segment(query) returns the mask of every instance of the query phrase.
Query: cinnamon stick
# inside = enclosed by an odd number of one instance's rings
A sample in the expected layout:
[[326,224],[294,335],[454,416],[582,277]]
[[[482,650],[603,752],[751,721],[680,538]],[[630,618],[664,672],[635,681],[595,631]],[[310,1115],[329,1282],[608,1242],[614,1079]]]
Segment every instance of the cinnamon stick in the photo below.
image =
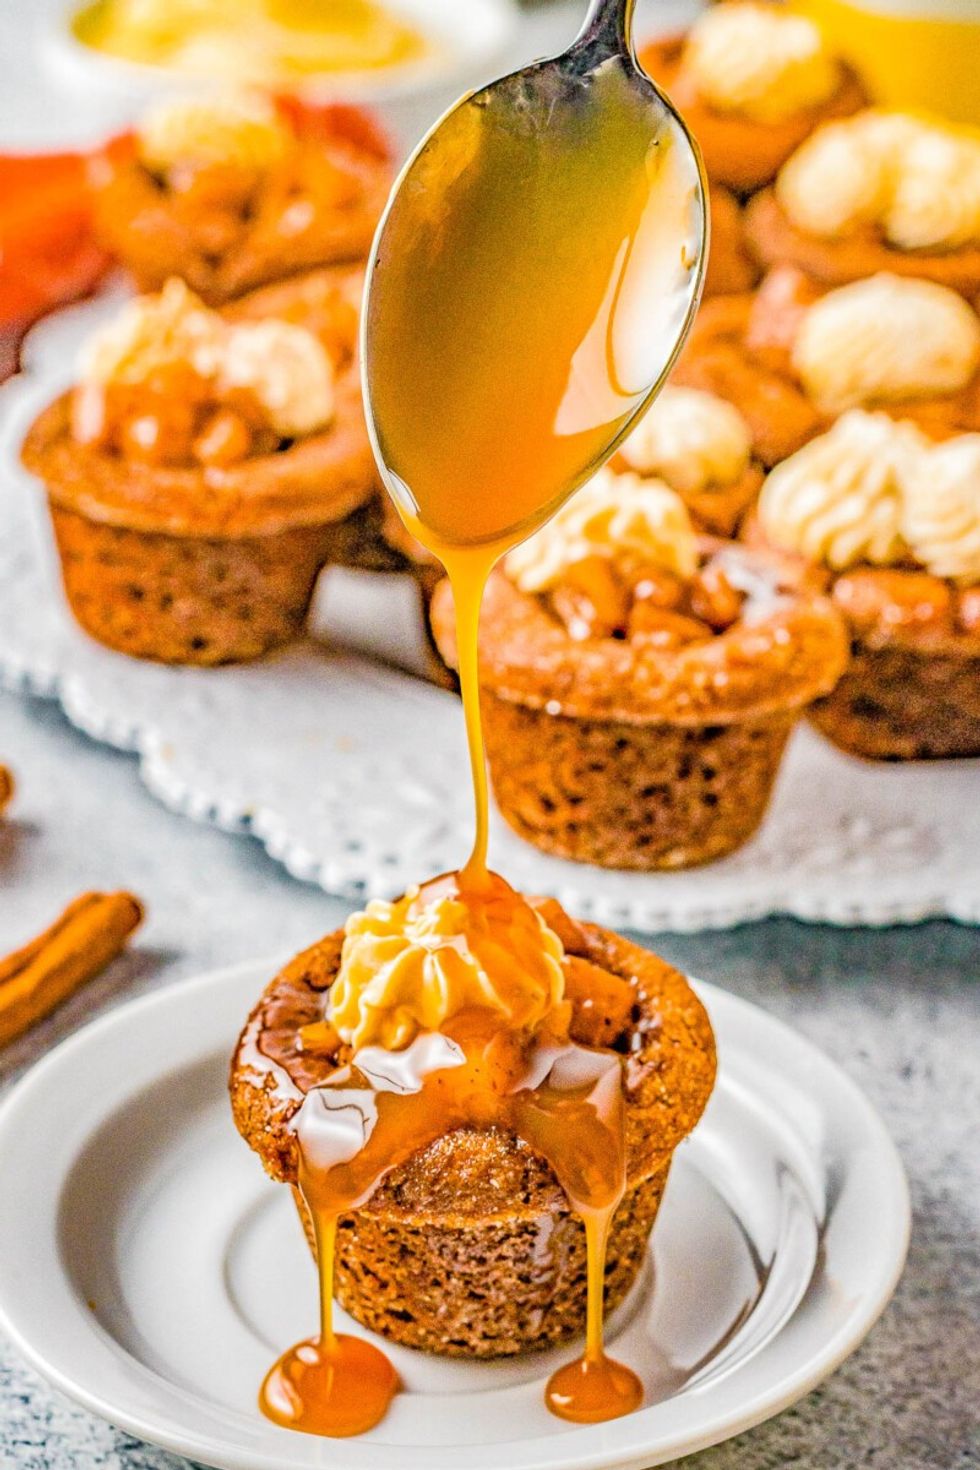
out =
[[109,894],[88,892],[73,901],[50,927],[19,950],[0,960],[0,1047],[14,1040],[56,1008],[85,983],[99,974],[119,952],[144,915],[141,903],[126,891]]
[[0,764],[0,812],[1,814],[15,792],[15,784],[13,776],[8,767]]

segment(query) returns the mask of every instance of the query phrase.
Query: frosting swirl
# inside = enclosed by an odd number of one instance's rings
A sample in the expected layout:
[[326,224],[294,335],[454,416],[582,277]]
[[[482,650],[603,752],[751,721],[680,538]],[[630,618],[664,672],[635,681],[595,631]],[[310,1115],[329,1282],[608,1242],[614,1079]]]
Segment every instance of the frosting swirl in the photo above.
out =
[[793,224],[809,234],[827,237],[846,235],[862,225],[879,225],[888,241],[901,249],[952,249],[980,241],[980,133],[907,114],[870,109],[851,118],[824,124],[803,144],[781,170],[776,182],[777,199]]
[[115,384],[138,385],[147,383],[161,369],[184,364],[213,385],[217,397],[238,391],[249,393],[262,410],[271,428],[286,438],[311,433],[329,423],[334,413],[334,377],[331,362],[320,340],[300,326],[274,319],[231,324],[206,307],[182,281],[171,279],[160,294],[136,297],[89,341],[80,359],[80,381],[105,387]]
[[330,423],[334,412],[333,370],[325,349],[312,333],[297,325],[273,318],[259,322],[235,324],[229,332],[219,375],[219,385],[222,391],[244,390],[251,393],[263,408],[272,427],[285,438],[310,434]]
[[927,451],[921,473],[909,477],[905,489],[902,529],[906,540],[917,560],[932,574],[970,585],[980,583],[980,432],[958,436]]
[[886,235],[897,246],[910,250],[940,245],[951,249],[980,242],[980,136],[944,130],[937,127],[920,129],[902,156],[884,223]]
[[356,1049],[373,1044],[392,1050],[404,1049],[421,1032],[436,1032],[461,1011],[477,1009],[497,1013],[514,1030],[535,1031],[564,1000],[563,944],[534,909],[498,878],[487,895],[462,895],[455,887],[427,894],[415,887],[395,903],[375,899],[347,921],[339,973],[330,992],[329,1019],[341,1038]]
[[980,365],[980,319],[960,295],[933,282],[883,273],[831,291],[806,310],[792,350],[793,365],[811,398],[823,411],[836,412],[855,406],[951,394],[965,387]]
[[215,371],[225,329],[222,319],[208,308],[181,280],[172,277],[159,294],[138,296],[126,302],[118,314],[89,338],[79,355],[79,375],[83,381],[105,385],[112,383],[137,384],[144,382],[159,368],[181,361],[189,363],[205,377]]
[[656,566],[682,577],[693,576],[697,563],[696,537],[685,504],[678,494],[660,480],[642,479],[634,473],[616,474],[604,468],[588,482],[553,516],[550,522],[506,557],[505,570],[522,592],[544,592],[558,585],[571,567],[588,558],[598,556],[613,560],[624,567]]
[[778,547],[839,570],[861,563],[889,565],[902,558],[906,548],[902,533],[904,486],[914,473],[928,442],[912,423],[897,423],[884,413],[870,414],[854,409],[840,418],[829,432],[813,440],[772,471],[762,489],[758,509],[759,522],[768,540]]
[[797,115],[827,100],[841,83],[838,65],[827,51],[817,27],[808,20],[767,5],[732,0],[707,10],[692,27],[684,53],[684,71],[692,78],[701,97],[718,111],[736,113],[760,123],[775,123]]
[[230,164],[245,168],[264,170],[279,160],[287,150],[292,137],[271,102],[258,94],[229,93],[206,99],[198,96],[185,96],[161,100],[147,110],[137,128],[137,146],[140,159],[149,169],[162,173],[182,164]]
[[619,451],[632,469],[644,476],[659,476],[682,494],[694,494],[713,486],[727,486],[736,482],[746,470],[751,456],[751,432],[737,407],[709,392],[670,385],[665,387]]

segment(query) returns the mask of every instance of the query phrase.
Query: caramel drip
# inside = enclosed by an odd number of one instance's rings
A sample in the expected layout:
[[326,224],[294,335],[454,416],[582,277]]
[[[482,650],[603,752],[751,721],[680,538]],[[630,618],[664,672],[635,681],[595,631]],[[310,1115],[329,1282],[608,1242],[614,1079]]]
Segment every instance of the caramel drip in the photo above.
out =
[[609,1358],[604,1351],[603,1308],[605,1258],[612,1210],[593,1211],[580,1209],[586,1232],[587,1256],[587,1332],[585,1354],[555,1372],[549,1380],[545,1395],[546,1406],[558,1416],[577,1423],[597,1423],[632,1412],[641,1406],[643,1399],[643,1384],[629,1368]]
[[264,1415],[284,1427],[329,1437],[351,1437],[368,1431],[383,1418],[399,1383],[394,1369],[386,1355],[362,1338],[334,1332],[332,1317],[334,1262],[337,1214],[314,1212],[313,1216],[321,1287],[321,1324],[319,1336],[304,1341],[289,1349],[271,1369],[260,1390],[259,1403]]
[[489,879],[487,864],[489,825],[489,798],[485,746],[480,707],[478,640],[480,611],[487,580],[499,556],[504,553],[495,546],[445,549],[440,553],[453,587],[458,651],[458,670],[463,704],[475,807],[474,843],[469,857],[460,875],[461,888],[478,891],[487,889]]
[[[585,1370],[563,1370],[549,1386],[548,1405],[566,1417],[593,1419],[627,1411],[642,1399],[642,1388],[632,1374],[605,1359],[602,1343],[604,1251],[611,1219],[626,1187],[624,1104],[621,1061],[617,1054],[566,1042],[525,1045],[492,1014],[475,1010],[456,1015],[442,1033],[422,1033],[402,1053],[369,1046],[305,1098],[296,1122],[301,1158],[300,1189],[314,1223],[321,1282],[320,1335],[288,1351],[268,1375],[261,1394],[262,1410],[281,1425],[334,1436],[360,1433],[380,1420],[397,1386],[396,1375],[384,1355],[363,1340],[335,1334],[332,1323],[335,1236],[338,1217],[365,1204],[386,1174],[453,1129],[501,1127],[519,1137],[550,1163],[571,1205],[585,1223],[588,1255],[589,1297]],[[582,1379],[558,1389],[558,1380],[569,1373]]]

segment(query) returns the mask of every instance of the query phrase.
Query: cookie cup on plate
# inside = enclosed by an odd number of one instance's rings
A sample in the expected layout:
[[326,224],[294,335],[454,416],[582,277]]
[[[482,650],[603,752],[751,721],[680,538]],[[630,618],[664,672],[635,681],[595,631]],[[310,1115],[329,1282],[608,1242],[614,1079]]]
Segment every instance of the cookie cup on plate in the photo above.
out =
[[[545,1159],[504,1129],[466,1127],[448,1133],[387,1174],[371,1197],[355,1213],[341,1216],[337,1235],[335,1288],[338,1301],[357,1321],[397,1343],[444,1355],[483,1358],[539,1350],[582,1332],[586,1317],[586,1255],[584,1230]],[[574,923],[552,901],[537,901],[546,921],[563,940],[566,958],[586,975],[572,1037],[621,1052],[626,1105],[627,1190],[611,1224],[605,1282],[605,1308],[610,1311],[623,1299],[641,1269],[675,1149],[698,1121],[714,1083],[715,1047],[707,1015],[683,976],[652,954],[597,926]],[[235,1124],[273,1178],[295,1188],[299,1157],[291,1121],[307,1093],[327,1078],[344,1059],[303,1049],[300,1032],[323,1019],[328,993],[339,971],[344,932],[337,932],[299,956],[270,984],[247,1023],[231,1065],[230,1088]],[[616,992],[617,1002],[596,1022],[606,988]],[[297,1190],[298,1211],[313,1249],[311,1225]]]

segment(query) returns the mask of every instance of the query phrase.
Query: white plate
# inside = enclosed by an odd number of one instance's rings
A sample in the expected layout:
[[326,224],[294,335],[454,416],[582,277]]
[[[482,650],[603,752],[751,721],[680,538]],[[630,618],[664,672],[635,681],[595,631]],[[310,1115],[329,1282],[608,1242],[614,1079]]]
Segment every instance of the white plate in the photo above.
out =
[[698,1129],[678,1153],[643,1279],[610,1325],[612,1346],[645,1378],[647,1407],[608,1425],[578,1429],[548,1415],[541,1393],[555,1353],[489,1365],[448,1362],[403,1349],[391,1350],[405,1387],[380,1427],[357,1441],[326,1441],[282,1430],[264,1420],[255,1405],[259,1380],[279,1350],[314,1329],[315,1276],[287,1190],[270,1183],[233,1129],[226,1090],[228,1056],[250,1004],[276,966],[254,962],[185,982],[120,1008],[59,1047],[15,1088],[0,1111],[0,1322],[32,1365],[60,1389],[119,1427],[205,1464],[236,1470],[460,1470],[585,1470],[653,1466],[723,1440],[779,1412],[830,1373],[869,1331],[894,1289],[904,1261],[909,1225],[907,1186],[896,1151],[867,1099],[835,1064],[766,1013],[709,985],[699,986],[717,1033],[720,1069],[716,1092]]
[[[167,668],[114,655],[82,635],[64,609],[40,493],[16,462],[20,439],[32,416],[70,380],[76,344],[113,305],[111,298],[63,312],[33,331],[25,347],[26,373],[0,391],[0,685],[59,700],[72,721],[94,738],[139,754],[143,780],[172,810],[256,837],[294,875],[344,897],[395,896],[420,876],[457,867],[467,849],[472,820],[461,711],[454,697],[374,662],[306,642],[258,664],[209,671]],[[805,727],[791,742],[770,811],[757,838],[731,857],[702,869],[664,874],[618,873],[543,856],[494,818],[492,859],[522,891],[555,893],[569,910],[624,929],[688,931],[724,927],[776,913],[844,925],[913,922],[939,915],[980,923],[980,847],[974,835],[980,761],[874,766],[844,756]],[[391,659],[421,665],[418,599],[409,577],[367,577],[334,572],[324,578],[323,630]]]

